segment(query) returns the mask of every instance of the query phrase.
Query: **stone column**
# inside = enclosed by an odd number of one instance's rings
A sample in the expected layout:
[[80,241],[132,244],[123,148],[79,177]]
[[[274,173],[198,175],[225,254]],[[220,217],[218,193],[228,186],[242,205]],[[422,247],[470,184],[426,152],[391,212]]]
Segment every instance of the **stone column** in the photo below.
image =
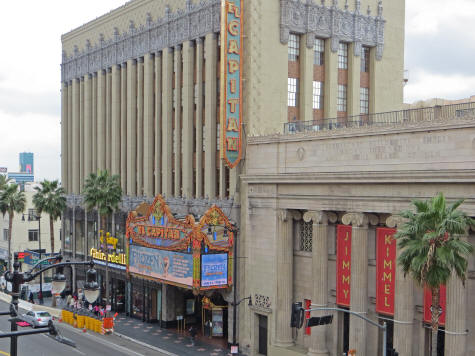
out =
[[[414,310],[414,282],[410,276],[405,277],[401,267],[396,263],[395,288],[395,297],[394,320],[395,320],[394,327],[393,345],[398,352],[400,356],[412,356],[413,332]],[[400,226],[405,222],[404,218],[397,216],[389,216],[386,220],[386,225],[390,228],[396,228]],[[397,259],[402,251],[397,247]]]
[[80,146],[79,141],[80,119],[80,84],[79,79],[73,79],[72,88],[72,172],[72,190],[73,194],[79,194],[79,180],[80,152],[79,153]]
[[196,64],[196,99],[195,97],[196,105],[196,140],[195,138],[196,146],[196,180],[195,197],[204,197],[203,184],[203,154],[204,150],[203,143],[203,57],[204,52],[203,47],[203,40],[199,37],[196,41],[196,57],[197,55]]
[[[456,356],[463,356],[467,355],[467,334],[465,334],[467,329],[467,291],[463,283],[456,275],[455,271],[452,271],[452,274],[446,286],[447,295],[446,312],[446,323],[445,328],[446,332],[445,337],[445,355]],[[460,238],[465,241],[467,241],[467,235]]]
[[276,282],[276,306],[275,310],[276,332],[276,336],[275,345],[281,347],[288,347],[293,345],[292,330],[290,326],[291,310],[291,304],[293,300],[293,219],[299,219],[300,217],[298,213],[287,210],[277,210],[277,225],[275,270]]
[[[346,225],[352,225],[351,258],[351,285],[350,310],[359,313],[366,314],[368,309],[367,303],[368,301],[368,253],[367,249],[368,239],[368,217],[362,213],[347,213],[342,218],[342,222]],[[366,355],[366,351],[367,325],[365,321],[350,314],[350,325],[349,348],[357,350],[358,354]]]
[[173,48],[165,48],[162,53],[162,191],[164,195],[168,197],[173,194],[172,177],[172,159],[173,137],[172,123],[173,113],[173,90],[172,86],[173,72]]
[[155,56],[155,106],[154,128],[155,133],[154,164],[154,196],[162,192],[162,52],[157,52]]
[[98,97],[97,93],[98,73],[94,72],[92,80],[92,130],[91,128],[92,134],[92,152],[91,150],[92,158],[92,172],[96,173],[97,171],[97,141],[98,141],[97,136],[97,109]]
[[148,197],[154,197],[154,138],[154,62],[155,58],[154,54],[146,54],[144,58],[145,62],[144,69],[144,151],[143,162],[144,168],[143,179],[144,195]]
[[325,39],[325,72],[324,95],[324,118],[337,118],[337,102],[338,80],[338,53],[332,51],[331,46],[332,39]]
[[144,87],[144,58],[140,57],[137,62],[137,127],[136,138],[137,142],[136,161],[137,163],[136,168],[137,172],[136,179],[136,194],[139,196],[143,196],[143,180],[144,166],[143,162],[144,154]]
[[127,179],[127,64],[123,63],[121,66],[121,85],[120,100],[121,104],[120,115],[120,164],[121,186],[123,192],[126,193],[127,189],[126,183]]
[[79,192],[81,192],[83,187],[84,181],[84,142],[85,138],[84,131],[84,77],[80,77],[80,87],[79,92],[80,90],[79,97],[80,95],[79,108],[80,112],[79,119],[79,133],[78,131],[79,137]]
[[217,177],[216,160],[216,112],[217,80],[216,76],[217,54],[217,43],[216,34],[212,33],[206,35],[205,42],[205,55],[206,59],[205,78],[205,139],[204,147],[205,155],[205,196],[212,198],[216,198],[216,181]]
[[360,53],[355,54],[355,43],[350,43],[348,50],[348,84],[347,88],[348,116],[356,116],[361,114],[360,107],[360,88],[361,66],[361,57]]
[[87,178],[92,171],[92,106],[92,75],[88,74],[85,76],[84,91],[84,177]]
[[68,165],[67,167],[68,171],[68,180],[67,184],[68,188],[68,192],[70,195],[73,191],[73,186],[72,179],[73,175],[72,168],[72,160],[73,154],[72,156],[73,146],[72,136],[73,128],[73,114],[72,105],[73,99],[72,81],[69,81],[68,86],[68,127],[67,125],[68,130],[67,137],[68,151],[68,155],[67,159]]
[[300,82],[299,109],[300,121],[306,121],[313,120],[313,89],[314,55],[314,50],[315,36],[312,32],[302,36],[301,35],[300,57]]
[[[334,213],[319,211],[308,211],[303,215],[304,222],[313,222],[312,255],[312,274],[313,284],[312,303],[325,308],[328,304],[328,249],[327,245],[328,233],[328,221],[336,222],[337,217]],[[313,356],[330,355],[326,343],[326,332],[327,326],[312,327],[310,339],[310,345],[308,355]],[[313,314],[316,315],[326,315],[324,311]]]
[[68,82],[62,82],[61,95],[61,180],[62,186],[66,192],[69,192],[68,181],[68,150],[70,143],[68,140]]
[[111,98],[112,102],[111,125],[111,174],[120,174],[120,160],[121,148],[120,143],[121,139],[120,135],[121,123],[121,65],[114,65],[112,68],[112,92]]
[[105,168],[110,174],[111,170],[111,131],[112,109],[112,69],[108,68],[106,72],[106,110],[105,133]]
[[137,64],[135,59],[130,59],[127,63],[127,195],[132,196],[136,196],[136,189],[137,163],[136,159],[137,153]]
[[105,160],[106,156],[105,146],[106,142],[106,71],[101,69],[98,73],[98,77],[97,92],[98,96],[97,109],[97,170],[103,170],[106,168],[106,164]]
[[181,92],[182,86],[182,49],[181,45],[176,45],[174,53],[175,81],[174,115],[174,166],[175,170],[174,183],[174,195],[177,197],[181,196],[181,137],[182,129],[181,131],[182,121],[182,96]]
[[194,141],[194,87],[194,42],[188,41],[183,44],[183,136],[182,144],[183,160],[183,174],[182,178],[183,184],[183,196],[189,199],[193,198],[193,153],[194,149],[193,145]]

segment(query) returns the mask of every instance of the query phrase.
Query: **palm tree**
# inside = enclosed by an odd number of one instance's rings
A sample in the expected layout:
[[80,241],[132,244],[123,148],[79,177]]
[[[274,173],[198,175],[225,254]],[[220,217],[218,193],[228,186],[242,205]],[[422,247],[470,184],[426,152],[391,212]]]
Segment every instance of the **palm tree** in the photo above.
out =
[[7,176],[3,174],[0,174],[0,191],[3,191],[8,185],[12,180],[11,178],[7,178]]
[[54,222],[59,218],[66,207],[66,200],[64,188],[60,187],[58,180],[51,181],[45,180],[40,183],[41,187],[35,187],[36,192],[33,198],[33,203],[39,216],[40,216],[43,211],[49,214],[50,230],[51,254],[55,253],[54,238]]
[[21,213],[25,210],[26,200],[25,193],[18,190],[18,184],[10,184],[5,187],[0,193],[0,211],[4,216],[7,212],[9,215],[8,242],[8,267],[10,271],[12,269],[11,260],[11,245],[12,225],[14,213]]
[[[93,209],[97,209],[100,216],[100,223],[98,231],[102,229],[107,230],[106,221],[107,217],[117,210],[122,198],[122,192],[119,175],[110,175],[106,170],[97,172],[97,174],[91,173],[85,182],[83,191],[85,207],[88,212]],[[107,241],[105,241],[106,263],[106,300],[109,304],[109,287],[108,254]]]
[[461,281],[465,283],[468,262],[468,258],[473,251],[473,246],[459,238],[475,222],[463,212],[457,209],[464,201],[459,199],[454,204],[447,206],[443,193],[439,194],[427,201],[412,201],[416,211],[408,210],[399,214],[408,220],[394,236],[399,242],[399,247],[402,251],[398,259],[398,263],[401,267],[405,275],[409,274],[420,286],[428,288],[432,294],[431,319],[432,337],[431,348],[433,356],[437,356],[437,335],[440,313],[440,306],[439,301],[440,297],[439,288],[447,283],[453,271]]

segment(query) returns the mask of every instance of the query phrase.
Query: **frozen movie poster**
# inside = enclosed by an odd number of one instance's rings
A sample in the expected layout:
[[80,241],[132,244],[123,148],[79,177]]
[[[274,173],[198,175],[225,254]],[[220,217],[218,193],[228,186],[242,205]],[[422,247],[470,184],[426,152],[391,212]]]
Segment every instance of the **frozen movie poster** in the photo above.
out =
[[155,249],[134,245],[130,245],[129,256],[129,272],[144,275],[151,277],[185,285],[192,286],[193,282],[193,262],[192,255],[177,252]]
[[206,287],[227,285],[228,281],[227,278],[228,256],[225,252],[225,254],[214,254],[202,255],[201,266],[201,283],[202,287]]

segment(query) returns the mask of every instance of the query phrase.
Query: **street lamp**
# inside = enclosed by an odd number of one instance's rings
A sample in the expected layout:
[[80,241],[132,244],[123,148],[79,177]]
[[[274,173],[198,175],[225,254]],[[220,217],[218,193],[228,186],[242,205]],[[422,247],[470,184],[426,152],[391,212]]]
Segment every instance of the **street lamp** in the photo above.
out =
[[[39,251],[38,249],[39,257],[40,262],[42,258],[41,251],[42,251],[41,244],[41,214],[37,215],[36,213],[34,214],[30,214],[30,213],[26,216],[28,216],[28,221],[38,221],[38,237]],[[43,305],[43,292],[42,285],[43,279],[41,273],[40,276],[40,282],[39,303]],[[22,214],[22,221],[25,221],[25,214]],[[54,252],[55,251],[50,252],[53,254]]]
[[[48,327],[40,328],[36,330],[18,332],[17,322],[22,321],[18,316],[18,302],[21,284],[31,281],[49,269],[56,268],[56,272],[53,278],[53,289],[56,293],[60,293],[64,290],[66,283],[66,279],[63,272],[65,266],[80,265],[90,265],[87,276],[88,282],[85,286],[86,299],[88,293],[91,298],[95,295],[97,300],[98,292],[98,286],[95,280],[96,274],[93,261],[71,262],[62,262],[62,256],[60,255],[54,257],[50,257],[40,261],[27,272],[20,272],[20,265],[17,254],[15,254],[15,260],[13,266],[14,270],[5,272],[4,276],[5,280],[12,283],[12,287],[10,309],[8,312],[0,312],[0,315],[10,315],[11,332],[0,334],[0,338],[10,337],[11,341],[10,346],[10,356],[17,356],[17,337],[25,335],[50,332],[52,334],[57,333],[52,323]],[[54,264],[43,267],[38,271],[34,272],[35,267],[49,260],[57,260],[59,263]]]

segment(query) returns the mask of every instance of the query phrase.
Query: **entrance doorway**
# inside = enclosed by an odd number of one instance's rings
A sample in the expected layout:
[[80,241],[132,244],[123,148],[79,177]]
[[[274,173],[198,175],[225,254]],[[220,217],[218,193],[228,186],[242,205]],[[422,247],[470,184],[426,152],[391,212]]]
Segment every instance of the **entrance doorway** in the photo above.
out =
[[267,316],[261,315],[259,313],[258,318],[258,353],[262,355],[267,355],[267,345],[268,341],[267,338],[268,332],[267,327],[268,329],[268,323]]

